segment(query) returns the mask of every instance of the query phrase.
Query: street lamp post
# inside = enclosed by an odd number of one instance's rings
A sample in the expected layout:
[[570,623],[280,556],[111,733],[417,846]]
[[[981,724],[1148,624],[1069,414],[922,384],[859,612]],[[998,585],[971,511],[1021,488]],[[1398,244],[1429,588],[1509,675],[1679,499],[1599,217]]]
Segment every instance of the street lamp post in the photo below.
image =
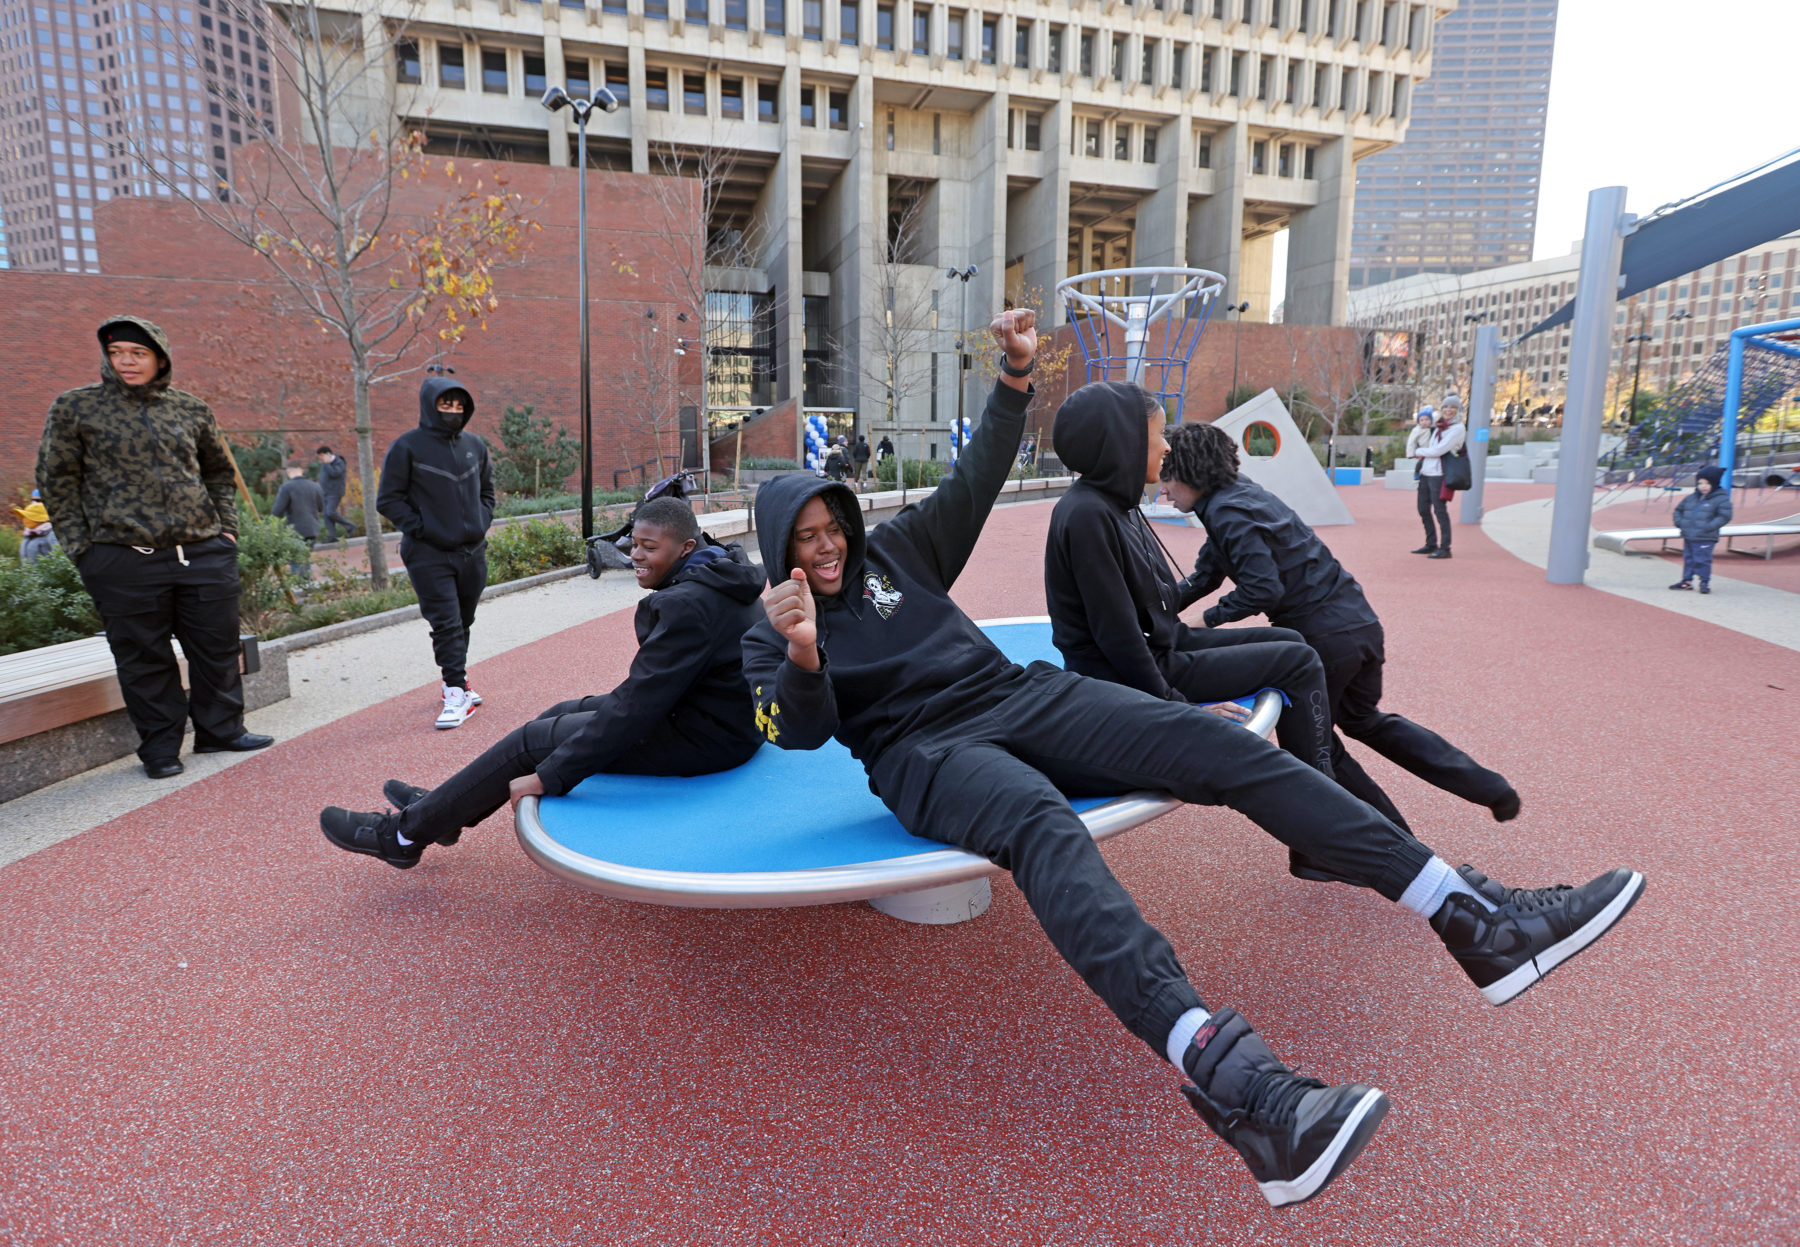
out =
[[1637,405],[1644,343],[1652,341],[1653,337],[1648,331],[1649,315],[1645,312],[1640,332],[1627,337],[1626,344],[1636,343],[1637,347],[1634,364],[1633,383],[1628,411],[1627,426],[1628,430],[1636,426],[1638,415]]
[[1237,395],[1242,317],[1251,306],[1247,300],[1236,304],[1226,305],[1224,311],[1237,314],[1236,333],[1234,340],[1233,380],[1228,402]]
[[594,526],[590,376],[588,273],[586,242],[586,125],[595,107],[607,113],[616,111],[620,103],[609,88],[602,85],[594,89],[589,99],[572,98],[561,86],[550,86],[541,99],[542,107],[554,114],[566,107],[573,109],[578,131],[578,287],[579,311],[579,406],[582,512],[582,531],[584,542],[592,538]]
[[979,274],[978,266],[971,264],[964,270],[949,268],[946,273],[947,279],[960,282],[961,290],[956,345],[958,362],[957,377],[958,390],[955,427],[952,436],[952,445],[959,455],[962,447],[966,374],[970,366],[970,359],[966,352],[966,306],[968,281]]

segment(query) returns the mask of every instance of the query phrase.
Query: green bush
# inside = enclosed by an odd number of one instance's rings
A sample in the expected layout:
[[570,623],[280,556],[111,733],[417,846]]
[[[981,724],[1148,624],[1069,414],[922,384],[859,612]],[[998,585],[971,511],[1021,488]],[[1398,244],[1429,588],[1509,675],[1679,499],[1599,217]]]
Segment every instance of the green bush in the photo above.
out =
[[86,638],[101,631],[101,622],[71,560],[62,548],[58,546],[28,565],[15,557],[0,563],[0,655]]
[[414,604],[418,600],[410,585],[402,581],[385,590],[361,592],[332,600],[307,603],[299,613],[284,613],[258,633],[265,640],[289,635]]
[[4,524],[0,529],[0,559],[17,561],[23,538],[23,529]]
[[240,517],[236,550],[241,589],[240,614],[244,616],[256,615],[284,601],[292,603],[289,564],[307,564],[311,555],[307,543],[285,520],[265,517]]
[[282,470],[292,450],[285,436],[274,433],[261,433],[250,443],[230,442],[229,446],[243,480],[253,493],[272,492],[271,486],[277,489],[282,478]]
[[492,530],[488,539],[487,554],[490,583],[499,583],[582,564],[586,557],[580,533],[554,520],[529,520]]
[[[907,459],[906,464],[906,487],[911,488],[935,487],[951,469],[951,464],[942,461]],[[876,467],[876,481],[891,487],[896,487],[896,457],[890,456],[881,461]]]
[[[582,504],[579,492],[538,495],[514,495],[500,498],[495,510],[495,518],[503,518],[524,515],[541,515],[549,512],[578,510]],[[594,494],[595,508],[634,503],[641,497],[643,490],[597,490]]]
[[745,458],[735,466],[743,470],[786,471],[799,470],[801,464],[790,458],[763,456],[752,456]]

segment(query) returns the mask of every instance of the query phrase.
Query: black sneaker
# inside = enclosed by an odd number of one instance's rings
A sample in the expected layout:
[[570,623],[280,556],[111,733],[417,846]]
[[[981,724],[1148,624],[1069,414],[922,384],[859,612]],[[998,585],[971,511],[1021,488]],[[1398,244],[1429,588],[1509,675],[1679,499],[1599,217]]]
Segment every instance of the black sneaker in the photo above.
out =
[[1535,889],[1508,889],[1466,864],[1457,870],[1471,887],[1498,907],[1491,913],[1465,894],[1452,894],[1430,921],[1451,953],[1490,1003],[1500,1006],[1517,997],[1553,969],[1585,949],[1619,921],[1643,893],[1644,876],[1621,867],[1579,887],[1564,885]]
[[[429,793],[430,789],[412,785],[396,779],[388,779],[383,786],[383,793],[386,800],[398,810],[403,810],[417,802]],[[447,846],[456,845],[460,839],[461,829],[457,829],[445,835],[441,836],[432,843]]]
[[1435,545],[1426,545],[1410,551],[1414,555],[1428,555],[1434,553],[1438,547]]
[[338,807],[328,807],[321,812],[320,823],[324,835],[336,846],[347,851],[377,857],[398,869],[409,869],[418,863],[425,847],[421,841],[402,846],[398,840],[398,817],[387,813],[363,813],[348,811]]
[[1432,559],[1451,559],[1453,556],[1450,546],[1443,546],[1438,549],[1427,556]]
[[1269,1203],[1276,1207],[1301,1203],[1317,1194],[1356,1159],[1388,1111],[1388,1099],[1379,1089],[1358,1083],[1331,1088],[1318,1079],[1298,1076],[1280,1062],[1242,1017],[1230,1009],[1220,1009],[1205,1022],[1184,1055],[1183,1068],[1192,1082],[1182,1084],[1183,1094],[1211,1129],[1240,1153]]

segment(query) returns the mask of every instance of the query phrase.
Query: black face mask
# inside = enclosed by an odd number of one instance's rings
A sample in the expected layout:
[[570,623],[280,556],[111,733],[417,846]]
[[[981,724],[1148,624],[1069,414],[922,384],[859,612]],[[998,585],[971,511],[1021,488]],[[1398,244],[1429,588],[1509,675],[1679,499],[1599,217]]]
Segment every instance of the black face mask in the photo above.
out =
[[440,410],[436,413],[450,431],[461,431],[466,425],[469,418],[467,412],[457,412]]

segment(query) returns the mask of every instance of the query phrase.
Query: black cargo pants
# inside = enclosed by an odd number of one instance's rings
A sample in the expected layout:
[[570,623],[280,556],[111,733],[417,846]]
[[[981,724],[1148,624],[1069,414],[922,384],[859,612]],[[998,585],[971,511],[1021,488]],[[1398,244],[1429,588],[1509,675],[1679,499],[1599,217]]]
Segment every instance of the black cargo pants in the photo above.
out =
[[[242,735],[244,706],[240,665],[238,574],[235,543],[221,535],[193,544],[154,550],[98,543],[81,556],[77,569],[100,614],[115,662],[127,714],[140,737],[138,757],[147,763],[177,758],[188,718],[193,721],[197,743],[225,743]],[[191,692],[184,689],[170,637],[180,642]]]
[[420,605],[421,613],[429,626],[435,661],[440,668],[444,685],[467,688],[466,669],[469,638],[479,602],[487,582],[486,541],[464,551],[444,551],[408,537],[402,544],[402,558]]

